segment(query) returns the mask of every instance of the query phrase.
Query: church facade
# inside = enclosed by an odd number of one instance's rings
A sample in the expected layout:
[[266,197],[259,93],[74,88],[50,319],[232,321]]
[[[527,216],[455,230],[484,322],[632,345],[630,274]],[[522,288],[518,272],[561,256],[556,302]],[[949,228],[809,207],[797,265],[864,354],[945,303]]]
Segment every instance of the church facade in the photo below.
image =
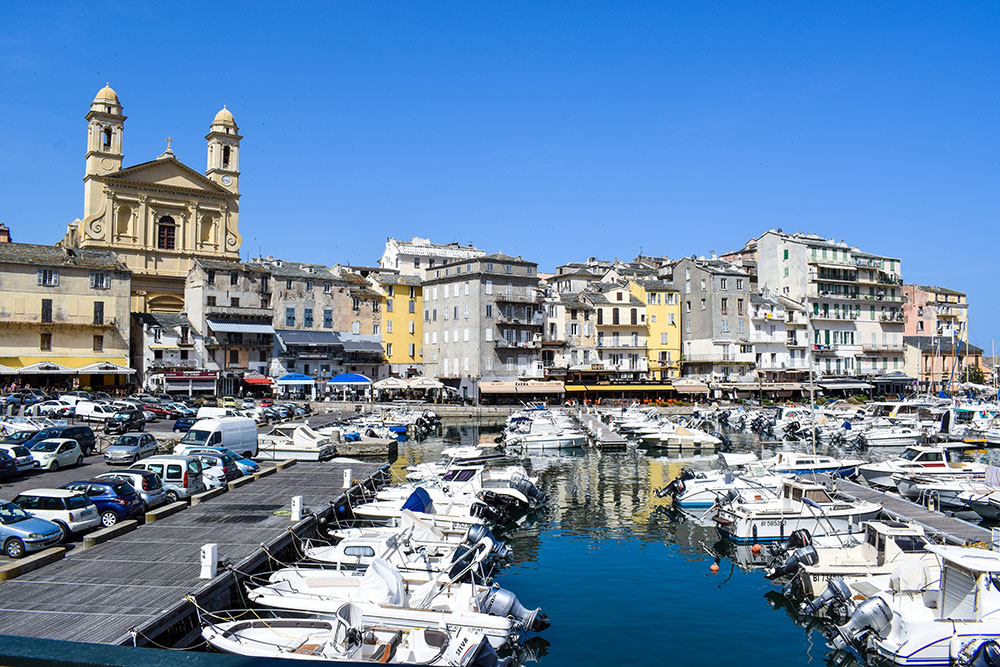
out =
[[86,166],[84,181],[84,216],[69,225],[61,247],[113,251],[131,272],[131,311],[142,313],[176,313],[184,310],[185,279],[197,258],[238,261],[242,241],[238,227],[239,205],[239,159],[241,136],[232,113],[223,107],[212,121],[206,138],[207,168],[204,174],[178,161],[170,146],[156,159],[124,167],[124,126],[126,117],[116,92],[107,86],[98,92],[88,112]]

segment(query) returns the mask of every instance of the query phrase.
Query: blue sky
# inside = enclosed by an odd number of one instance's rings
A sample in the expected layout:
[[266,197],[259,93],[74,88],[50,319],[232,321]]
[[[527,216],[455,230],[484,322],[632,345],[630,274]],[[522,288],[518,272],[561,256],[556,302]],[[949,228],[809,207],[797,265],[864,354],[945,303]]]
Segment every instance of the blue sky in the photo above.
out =
[[243,134],[240,220],[245,252],[326,263],[374,263],[388,236],[467,242],[536,260],[542,269],[589,256],[630,258],[642,253],[675,256],[724,252],[769,228],[810,231],[903,258],[905,279],[968,291],[972,305],[973,341],[988,348],[1000,321],[992,287],[997,275],[992,234],[1000,210],[997,117],[1000,86],[1000,4],[987,2],[705,3],[524,2],[482,3],[6,3],[0,4],[0,123],[0,182],[5,183],[0,213],[18,241],[52,243],[81,212],[86,112],[95,93],[109,80],[124,104],[126,165],[155,158],[171,135],[178,158],[203,171],[208,123],[224,103],[233,111]]

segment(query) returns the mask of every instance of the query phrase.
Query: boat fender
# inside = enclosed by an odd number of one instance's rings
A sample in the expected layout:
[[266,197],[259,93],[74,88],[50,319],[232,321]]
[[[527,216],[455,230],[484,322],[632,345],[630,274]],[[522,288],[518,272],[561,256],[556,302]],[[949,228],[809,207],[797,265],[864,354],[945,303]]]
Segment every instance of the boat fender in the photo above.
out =
[[803,602],[800,606],[800,611],[802,614],[815,615],[829,604],[836,600],[849,600],[851,596],[850,590],[841,578],[833,578],[828,581],[826,590],[820,595],[809,601]]
[[[964,660],[960,660],[957,664],[966,665],[969,667],[1000,667],[1000,643],[993,639],[982,642],[978,645],[970,657]],[[967,653],[972,644],[961,652]]]
[[891,628],[893,613],[886,601],[879,597],[872,597],[861,602],[843,625],[837,627],[837,636],[833,637],[832,642],[834,647],[841,650],[847,649],[848,645],[861,646],[865,637],[871,633],[883,639]]
[[807,545],[792,552],[784,562],[768,569],[765,574],[767,579],[772,580],[793,574],[798,571],[800,567],[816,565],[819,561],[819,555],[815,548],[811,545]]

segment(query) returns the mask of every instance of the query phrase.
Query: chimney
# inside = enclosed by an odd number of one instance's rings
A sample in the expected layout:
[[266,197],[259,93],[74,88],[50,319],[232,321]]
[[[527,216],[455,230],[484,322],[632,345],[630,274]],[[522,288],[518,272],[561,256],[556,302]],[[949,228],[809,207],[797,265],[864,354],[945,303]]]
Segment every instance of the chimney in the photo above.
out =
[[0,243],[11,243],[12,240],[9,229],[4,223],[0,223]]

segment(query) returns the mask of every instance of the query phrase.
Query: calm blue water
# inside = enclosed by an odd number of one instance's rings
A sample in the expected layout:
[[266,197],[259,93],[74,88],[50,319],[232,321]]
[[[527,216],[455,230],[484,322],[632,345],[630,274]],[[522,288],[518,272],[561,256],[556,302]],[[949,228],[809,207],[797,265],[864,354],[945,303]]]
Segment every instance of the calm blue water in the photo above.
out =
[[[542,606],[553,626],[542,633],[538,661],[547,667],[590,665],[719,665],[723,664],[796,665],[839,665],[854,661],[842,654],[831,655],[820,632],[798,626],[780,606],[779,590],[758,572],[740,570],[729,557],[719,560],[719,573],[710,573],[714,553],[726,548],[713,528],[703,527],[667,511],[668,502],[656,499],[651,490],[674,478],[691,461],[651,457],[637,451],[610,455],[587,449],[574,456],[531,456],[530,468],[551,500],[549,508],[505,536],[515,550],[514,562],[497,577],[500,584],[516,593],[526,607]],[[457,442],[474,443],[479,439],[477,427],[446,427],[443,436],[401,445],[398,471],[410,463],[437,459],[440,450]],[[710,466],[711,457],[695,463]]]

